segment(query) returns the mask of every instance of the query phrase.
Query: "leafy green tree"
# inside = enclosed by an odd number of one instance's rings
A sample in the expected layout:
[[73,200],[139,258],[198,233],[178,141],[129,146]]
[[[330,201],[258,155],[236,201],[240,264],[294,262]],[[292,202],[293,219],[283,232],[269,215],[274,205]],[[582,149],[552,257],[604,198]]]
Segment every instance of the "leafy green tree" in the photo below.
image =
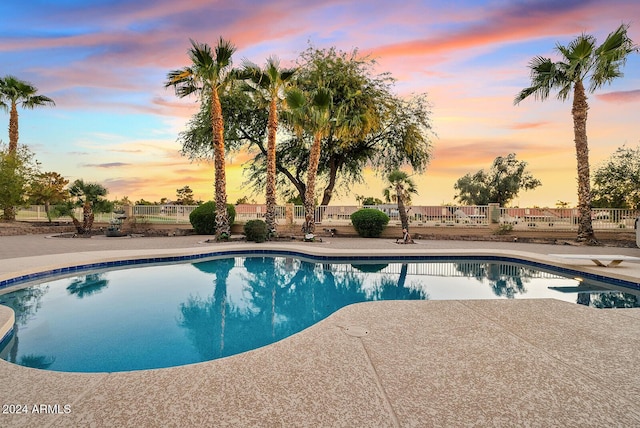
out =
[[585,81],[589,84],[588,91],[592,93],[604,85],[623,75],[621,69],[629,55],[639,49],[627,35],[628,25],[622,25],[611,33],[601,45],[597,46],[597,41],[592,35],[582,34],[565,46],[558,43],[555,49],[562,59],[554,63],[550,58],[538,56],[533,58],[529,64],[531,81],[531,86],[524,89],[517,95],[514,101],[516,105],[530,96],[543,101],[549,97],[551,90],[558,90],[557,98],[564,101],[569,98],[573,90],[573,100],[572,111],[577,162],[578,188],[578,206],[579,216],[577,241],[596,242],[591,219],[591,206],[590,171],[586,127],[588,106],[585,85]]
[[218,239],[227,239],[230,235],[230,226],[226,208],[227,204],[225,163],[224,122],[220,100],[220,95],[232,82],[235,74],[232,69],[232,56],[236,49],[230,42],[220,38],[213,54],[209,45],[191,40],[191,47],[188,53],[192,65],[168,73],[165,87],[174,86],[177,97],[184,97],[196,93],[204,104],[209,100],[211,122],[215,172],[215,199],[217,208],[216,219]]
[[[264,153],[266,157],[266,147],[264,143],[267,134],[268,114],[267,110],[259,106],[254,97],[239,85],[232,85],[219,95],[225,124],[224,135],[226,153],[236,152],[243,148],[261,144],[264,149]],[[193,160],[213,160],[213,128],[211,122],[211,109],[210,98],[202,101],[199,111],[189,120],[185,130],[179,134],[178,141],[182,145],[181,154]]]
[[245,195],[245,196],[242,197],[238,199],[237,200],[235,204],[235,205],[246,204],[254,204],[257,202],[253,199],[249,199],[249,197]]
[[593,206],[599,207],[623,208],[636,210],[640,210],[640,145],[635,148],[628,148],[623,146],[617,149],[594,173],[593,188]]
[[458,179],[454,186],[458,193],[455,197],[463,204],[472,205],[486,205],[490,203],[497,203],[501,206],[505,206],[518,195],[521,190],[531,190],[541,185],[540,180],[534,178],[532,174],[526,170],[527,162],[517,160],[515,154],[511,153],[505,157],[499,156],[494,160],[489,171],[481,170],[473,174],[468,174]]
[[0,79],[0,108],[10,111],[9,130],[9,153],[15,153],[18,146],[19,131],[18,122],[18,112],[17,108],[18,104],[24,108],[32,109],[36,107],[50,105],[55,105],[54,101],[50,98],[46,96],[37,94],[37,88],[28,82],[17,79],[16,77],[8,75]]
[[242,76],[246,82],[246,87],[255,97],[259,105],[267,105],[269,114],[268,119],[266,173],[266,207],[265,220],[270,236],[277,235],[276,209],[276,136],[278,128],[278,111],[282,106],[285,95],[285,89],[291,84],[296,68],[281,68],[277,57],[269,57],[263,69],[250,62],[245,62]]
[[[57,205],[56,210],[61,215],[67,215],[71,217],[74,225],[79,234],[90,234],[92,229],[95,216],[93,212],[100,212],[105,213],[113,211],[113,204],[104,198],[108,192],[106,188],[98,183],[87,183],[80,179],[76,179],[70,186],[68,190],[72,200],[66,203]],[[75,211],[75,207],[82,207],[83,211],[83,221],[81,222],[76,218]]]
[[176,190],[176,205],[196,205],[197,203],[193,196],[193,190],[188,185]]
[[125,196],[119,199],[117,199],[111,200],[115,207],[116,206],[120,207],[125,206],[131,206],[135,204],[129,199],[129,197],[125,195]]
[[403,229],[409,230],[409,222],[405,206],[410,204],[412,194],[417,194],[417,190],[414,182],[406,172],[398,170],[395,170],[390,173],[387,178],[388,182],[390,183],[388,187],[384,189],[383,193],[386,201],[389,202],[393,201],[397,203],[398,207],[398,211],[401,223]]
[[[357,49],[350,52],[338,51],[334,48],[320,49],[310,47],[299,57],[300,69],[296,76],[296,86],[308,92],[324,87],[332,93],[331,119],[327,135],[323,140],[318,173],[324,180],[325,186],[320,204],[328,205],[341,178],[342,186],[347,189],[355,182],[361,182],[364,168],[371,165],[378,171],[386,174],[406,163],[420,172],[426,168],[430,155],[430,133],[429,106],[424,94],[407,100],[401,99],[392,93],[393,78],[387,73],[374,75],[375,61],[359,55]],[[283,150],[296,159],[288,159],[287,166],[293,165],[287,177],[304,177],[310,155],[305,145],[298,141],[291,141],[283,146]],[[300,180],[291,180],[299,194],[305,195],[306,190]]]
[[16,150],[12,152],[8,147],[3,144],[0,148],[0,208],[3,209],[3,220],[10,221],[15,220],[16,212],[15,207],[25,205],[27,201],[25,197],[31,181],[37,174],[39,165],[35,160],[33,153],[25,145],[19,145]]
[[30,185],[28,190],[29,202],[36,205],[44,205],[46,214],[49,222],[52,222],[52,214],[50,209],[51,205],[56,205],[61,203],[69,198],[69,192],[65,188],[70,182],[56,172],[44,172],[36,175]]
[[147,206],[154,205],[158,205],[158,203],[145,200],[144,198],[139,199],[141,200],[136,201],[134,205],[143,205]]
[[365,206],[374,205],[379,205],[384,203],[381,199],[374,197],[361,195],[357,195],[356,197],[356,201],[361,205]]

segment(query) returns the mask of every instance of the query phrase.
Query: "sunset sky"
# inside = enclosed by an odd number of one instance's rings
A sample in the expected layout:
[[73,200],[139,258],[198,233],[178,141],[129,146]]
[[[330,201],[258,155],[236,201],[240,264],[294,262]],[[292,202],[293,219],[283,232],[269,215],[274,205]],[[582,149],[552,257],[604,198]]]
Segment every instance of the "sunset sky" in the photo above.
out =
[[[179,100],[163,85],[168,71],[188,65],[189,38],[214,45],[221,35],[239,47],[233,62],[239,66],[245,58],[261,65],[272,54],[289,64],[310,45],[321,48],[334,46],[346,52],[356,48],[378,60],[379,72],[390,72],[398,80],[395,89],[399,95],[426,92],[432,105],[432,119],[435,132],[433,158],[426,174],[414,176],[419,192],[413,203],[433,205],[454,202],[454,182],[464,174],[489,167],[494,157],[514,152],[544,184],[534,191],[521,193],[512,205],[554,206],[558,200],[576,204],[576,170],[570,100],[563,103],[553,97],[544,102],[529,99],[514,107],[513,99],[520,90],[529,85],[528,63],[536,54],[553,58],[556,41],[565,44],[583,32],[594,35],[600,43],[622,23],[630,24],[629,35],[638,44],[640,40],[640,4],[638,0],[406,1],[351,1],[163,0],[7,0],[0,2],[0,76],[12,75],[35,84],[40,93],[55,99],[56,106],[20,111],[20,143],[30,146],[45,171],[57,171],[70,180],[81,178],[106,185],[110,198],[146,199],[175,198],[176,189],[189,185],[200,200],[213,199],[213,165],[193,162],[179,154],[178,135],[197,108],[196,98]],[[640,142],[640,55],[634,53],[627,62],[623,78],[589,96],[588,135],[592,169],[622,145],[636,147]],[[230,203],[251,192],[241,188],[243,154],[228,158],[228,196]],[[383,181],[371,175],[366,186],[360,186],[331,203],[355,204],[355,193],[382,198]],[[0,140],[8,143],[8,114],[0,111]]]

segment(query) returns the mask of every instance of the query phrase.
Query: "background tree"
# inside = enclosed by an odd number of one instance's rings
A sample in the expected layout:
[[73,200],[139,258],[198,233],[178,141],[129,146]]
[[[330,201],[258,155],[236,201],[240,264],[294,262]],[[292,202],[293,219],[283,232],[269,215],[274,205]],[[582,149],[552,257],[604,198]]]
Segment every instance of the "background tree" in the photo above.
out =
[[246,204],[256,204],[256,201],[253,199],[249,199],[249,197],[245,195],[246,196],[240,197],[242,198],[237,199],[235,205]]
[[356,199],[357,203],[363,206],[378,205],[383,204],[383,201],[380,199],[375,197],[369,196],[360,195],[356,195],[355,199]]
[[[337,189],[348,190],[355,183],[362,182],[365,167],[372,167],[383,175],[404,164],[419,172],[424,171],[429,162],[431,142],[430,106],[424,93],[404,99],[392,93],[394,80],[388,73],[374,74],[375,61],[358,55],[357,50],[348,53],[338,51],[334,48],[324,50],[309,48],[298,59],[299,68],[295,76],[296,85],[310,93],[321,85],[331,90],[334,107],[344,113],[344,121],[331,123],[331,129],[341,129],[341,133],[331,132],[323,139],[318,170],[317,186],[323,186],[320,205],[328,205]],[[238,90],[233,90],[221,97],[225,122],[225,141],[232,145],[232,150],[246,148],[253,157],[245,166],[246,185],[253,189],[254,194],[265,194],[267,149],[266,140],[267,111],[256,103],[255,99]],[[295,197],[304,200],[310,149],[308,142],[298,136],[283,117],[278,130],[280,138],[276,150],[276,185],[278,193],[286,200]],[[190,121],[185,132],[180,134],[184,154],[192,158],[207,158],[211,156],[210,127],[202,109]]]
[[224,121],[220,99],[220,94],[227,88],[234,78],[232,67],[232,56],[236,49],[230,42],[220,38],[213,54],[209,45],[191,40],[191,47],[188,53],[192,65],[168,73],[165,87],[173,86],[177,96],[182,97],[197,93],[202,103],[210,102],[210,111],[215,173],[215,200],[217,209],[216,220],[217,227],[216,231],[217,239],[227,239],[230,235],[230,226],[226,208],[227,204],[225,160],[224,129]]
[[401,223],[403,229],[409,230],[409,223],[406,208],[406,206],[410,204],[412,194],[417,194],[417,190],[414,182],[406,172],[398,170],[395,170],[388,175],[387,179],[390,184],[387,188],[384,189],[384,197],[387,202],[395,201],[398,206],[398,211]]
[[147,206],[152,205],[158,205],[158,203],[145,200],[146,199],[142,198],[141,199],[136,201],[133,205],[143,205]]
[[15,151],[11,152],[6,145],[2,144],[0,148],[0,208],[3,209],[3,220],[8,221],[15,221],[16,213],[15,207],[27,204],[26,195],[30,183],[37,173],[39,165],[35,159],[33,154],[25,145],[19,145]]
[[594,171],[593,190],[593,206],[598,207],[624,208],[627,209],[640,210],[640,145],[635,148],[628,148],[623,146],[619,148],[598,168]]
[[[117,198],[111,201],[112,202],[114,206],[120,207],[120,208],[124,206],[131,206],[135,205],[130,199],[129,197],[125,195],[125,196],[121,198]],[[140,204],[143,205],[145,204]]]
[[[387,73],[374,74],[375,61],[358,53],[357,49],[350,52],[339,51],[334,48],[320,49],[309,47],[298,59],[300,69],[296,76],[296,86],[307,91],[314,91],[321,85],[331,91],[333,103],[328,133],[323,140],[318,173],[325,183],[320,205],[328,205],[338,184],[347,189],[354,183],[363,181],[363,169],[371,165],[380,173],[386,174],[406,163],[419,172],[424,170],[428,164],[430,148],[430,126],[428,104],[425,96],[417,96],[405,101],[392,93],[393,78]],[[291,140],[287,146],[282,147],[292,156],[297,154],[297,161],[285,163],[296,167],[287,177],[304,176],[307,166],[305,160],[310,158],[305,151],[306,146]],[[295,186],[299,193],[304,189],[298,181]]]
[[176,205],[198,205],[194,198],[193,194],[193,190],[187,185],[179,189],[176,189]]
[[458,179],[453,188],[459,192],[455,196],[462,204],[473,205],[486,205],[490,203],[497,203],[501,206],[505,206],[518,195],[521,190],[531,190],[541,185],[541,181],[535,178],[530,172],[526,171],[527,163],[523,161],[518,161],[515,154],[511,153],[505,157],[499,156],[494,160],[489,171],[481,170],[473,174],[468,174]]
[[[104,198],[108,192],[106,188],[98,183],[86,183],[81,179],[77,179],[69,186],[69,193],[72,200],[66,203],[57,205],[56,210],[61,215],[66,215],[70,216],[79,234],[91,234],[94,219],[94,212],[101,212],[105,213],[113,211],[113,204]],[[83,211],[83,219],[82,224],[75,215],[75,207],[82,207]]]
[[553,89],[558,89],[558,99],[565,101],[573,93],[572,113],[574,126],[574,138],[577,161],[578,191],[578,206],[579,216],[577,241],[596,242],[591,221],[591,199],[588,145],[586,127],[588,106],[584,81],[589,84],[588,91],[592,93],[605,84],[623,75],[621,69],[630,53],[639,49],[627,35],[628,25],[622,25],[611,33],[600,46],[596,46],[596,40],[592,35],[582,34],[565,46],[556,43],[555,51],[561,55],[561,61],[554,62],[548,58],[538,56],[532,59],[529,65],[531,72],[531,86],[524,89],[517,95],[514,101],[516,105],[533,94],[535,99],[546,100]]
[[56,172],[44,172],[36,175],[28,190],[29,202],[35,205],[44,205],[46,214],[49,222],[52,221],[50,206],[60,204],[69,198],[69,192],[65,188],[70,182]]
[[50,98],[46,96],[37,94],[37,88],[29,83],[18,79],[13,76],[6,76],[0,79],[0,108],[6,109],[10,110],[9,131],[9,153],[15,153],[17,149],[19,134],[17,105],[19,105],[24,108],[32,109],[39,106],[51,105],[55,105],[54,101]]
[[278,128],[278,109],[282,107],[285,96],[285,90],[290,84],[296,69],[292,68],[282,69],[277,57],[269,57],[263,69],[250,62],[245,62],[243,76],[246,80],[246,86],[255,97],[259,105],[268,105],[268,110],[266,172],[266,207],[265,220],[270,236],[277,235],[277,226],[275,209],[276,205],[276,136]]

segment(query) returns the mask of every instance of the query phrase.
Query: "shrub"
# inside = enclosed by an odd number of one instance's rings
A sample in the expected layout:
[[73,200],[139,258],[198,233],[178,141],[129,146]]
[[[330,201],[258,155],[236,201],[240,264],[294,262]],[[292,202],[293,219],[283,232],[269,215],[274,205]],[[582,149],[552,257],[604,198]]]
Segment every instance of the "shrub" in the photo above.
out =
[[508,234],[512,232],[514,228],[513,224],[509,223],[502,223],[504,224],[500,224],[495,232],[496,235],[504,235]]
[[266,241],[268,234],[268,229],[267,225],[264,221],[260,220],[251,220],[246,222],[244,226],[244,232],[247,241],[252,241],[260,243]]
[[[197,234],[206,235],[213,235],[216,231],[215,219],[216,205],[212,200],[199,206],[190,213],[189,218],[191,224]],[[227,204],[227,212],[229,219],[229,224],[233,224],[236,213],[235,208],[232,204]]]
[[351,216],[351,221],[358,234],[362,237],[379,237],[389,221],[389,217],[381,210],[365,208],[355,212]]

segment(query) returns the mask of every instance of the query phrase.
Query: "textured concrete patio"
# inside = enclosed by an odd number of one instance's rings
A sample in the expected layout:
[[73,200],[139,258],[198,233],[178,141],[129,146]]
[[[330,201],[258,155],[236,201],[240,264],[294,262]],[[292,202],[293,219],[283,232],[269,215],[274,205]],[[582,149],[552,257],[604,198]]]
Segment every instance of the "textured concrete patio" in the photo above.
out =
[[[375,302],[351,305],[300,333],[272,345],[235,356],[194,365],[147,371],[89,374],[52,372],[27,368],[0,361],[0,405],[26,405],[27,414],[0,414],[0,426],[68,427],[81,426],[463,426],[640,426],[640,373],[635,366],[640,355],[640,309],[600,310],[549,299],[545,300],[518,300]],[[563,260],[546,254],[617,254],[640,257],[640,249],[453,241],[420,241],[415,245],[396,245],[392,240],[330,239],[322,243],[229,244],[203,244],[203,237],[79,239],[50,239],[37,235],[0,237],[0,280],[57,267],[125,258],[203,253],[223,249],[261,248],[298,249],[315,254],[453,254],[506,255],[638,282],[640,275],[640,263],[629,260],[614,268],[597,267],[588,260]]]

